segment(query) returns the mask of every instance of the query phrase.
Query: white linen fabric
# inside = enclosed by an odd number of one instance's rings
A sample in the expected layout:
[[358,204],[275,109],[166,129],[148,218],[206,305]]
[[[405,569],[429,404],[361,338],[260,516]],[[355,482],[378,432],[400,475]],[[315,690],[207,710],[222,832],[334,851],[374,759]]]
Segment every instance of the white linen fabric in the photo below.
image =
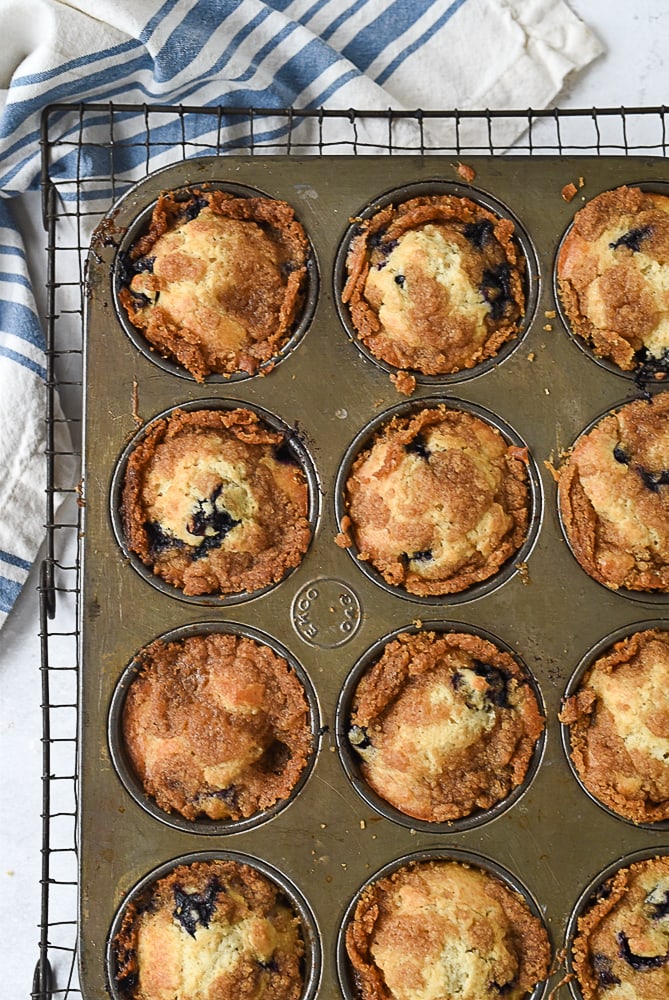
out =
[[[538,109],[552,106],[568,74],[589,64],[601,51],[600,43],[562,0],[207,0],[70,0],[0,0],[0,297],[0,626],[12,607],[40,548],[45,532],[45,343],[31,279],[30,257],[13,217],[12,199],[40,187],[40,110],[52,103],[102,102],[267,108],[450,109]],[[63,152],[57,168],[64,178],[82,176],[75,152]],[[129,134],[142,134],[141,114],[124,123]],[[145,171],[144,150],[134,147],[135,153]]]

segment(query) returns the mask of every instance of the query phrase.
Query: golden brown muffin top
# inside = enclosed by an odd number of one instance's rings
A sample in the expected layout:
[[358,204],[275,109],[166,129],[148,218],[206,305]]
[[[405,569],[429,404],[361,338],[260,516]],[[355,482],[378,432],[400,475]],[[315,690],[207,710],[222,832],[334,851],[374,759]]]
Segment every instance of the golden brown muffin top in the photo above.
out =
[[669,592],[669,393],[662,393],[647,399],[634,400],[602,418],[593,429],[579,438],[559,473],[559,501],[563,524],[575,557],[590,576],[611,589],[625,588],[635,591]]
[[585,1000],[665,1000],[669,993],[669,858],[663,856],[635,863],[618,871],[596,896],[594,901],[578,920],[578,932],[573,945],[574,970]]
[[359,222],[347,256],[347,280],[342,295],[358,335],[373,354],[392,365],[432,375],[450,373],[470,368],[487,358],[495,356],[506,342],[517,335],[525,306],[523,279],[525,261],[514,240],[514,223],[496,215],[470,199],[447,195],[415,197],[396,206],[390,204],[372,217]]
[[617,642],[588,669],[576,692],[566,700],[559,719],[569,727],[572,760],[583,783],[594,796],[618,814],[639,823],[669,819],[669,633],[655,628],[637,632]]
[[302,957],[305,951],[299,919],[276,885],[252,866],[229,860],[215,860],[178,866],[173,872],[154,883],[127,907],[114,944],[117,960],[116,985],[121,995],[129,1000],[216,1000],[232,996],[241,1000],[298,1000],[303,990]]
[[288,797],[304,771],[313,743],[309,722],[309,710],[302,684],[287,662],[267,646],[252,639],[228,633],[212,633],[170,642],[157,640],[140,653],[137,661],[139,670],[127,692],[122,715],[124,746],[145,791],[165,812],[177,811],[189,820],[205,816],[214,820],[246,818]]
[[526,450],[508,444],[500,432],[481,417],[440,405],[405,417],[393,417],[354,462],[346,485],[346,518],[339,544],[356,543],[360,559],[369,561],[387,581],[417,595],[456,593],[492,576],[520,547],[525,538],[529,521],[529,494]]
[[591,345],[596,354],[612,361],[623,370],[631,370],[648,358],[669,360],[669,197],[634,187],[623,186],[596,196],[577,212],[559,253],[557,264],[558,290],[573,331]]
[[291,207],[283,201],[260,197],[237,197],[224,191],[198,189],[162,193],[155,206],[148,232],[135,243],[124,262],[126,283],[120,288],[119,298],[131,322],[162,355],[175,359],[200,381],[210,373],[232,374],[241,371],[253,374],[259,365],[272,359],[287,340],[303,303],[306,282],[308,247],[306,236]]
[[550,956],[548,937],[540,920],[532,914],[525,900],[496,877],[478,868],[452,861],[433,861],[410,864],[364,888],[346,935],[346,945],[361,1000],[483,1000],[503,995],[511,1000],[521,1000],[547,975]]
[[251,592],[276,582],[301,561],[312,537],[308,518],[308,490],[305,474],[286,445],[284,434],[269,429],[251,410],[242,409],[177,411],[153,424],[128,459],[122,494],[122,516],[127,545],[153,572],[188,595]]
[[362,759],[362,772],[370,787],[397,809],[414,818],[438,823],[467,816],[479,809],[488,809],[505,798],[523,782],[544,722],[529,680],[514,658],[489,641],[470,634],[426,632],[414,635],[403,633],[387,644],[380,659],[361,678],[354,693],[350,720],[349,741]]

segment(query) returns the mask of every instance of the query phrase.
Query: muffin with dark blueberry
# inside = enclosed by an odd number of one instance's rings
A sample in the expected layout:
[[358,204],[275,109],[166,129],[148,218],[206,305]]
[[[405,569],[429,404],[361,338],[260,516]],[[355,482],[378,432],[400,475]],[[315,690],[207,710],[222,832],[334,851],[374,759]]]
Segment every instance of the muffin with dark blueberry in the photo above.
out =
[[167,813],[174,811],[188,819],[241,820],[287,799],[305,770],[313,745],[309,713],[303,685],[287,661],[267,646],[247,637],[229,633],[210,633],[168,642],[157,640],[143,650],[136,660],[137,674],[127,691],[122,714],[123,743],[130,763],[145,792]]
[[458,1000],[483,1000],[502,997],[515,1000],[527,997],[547,975],[550,959],[550,945],[543,923],[533,914],[524,898],[486,870],[458,862],[445,860],[411,863],[365,887],[346,932],[346,947],[355,978],[356,994],[363,1000],[440,1000],[457,996]]
[[520,548],[527,534],[530,517],[530,503],[527,450],[509,444],[498,430],[478,415],[440,405],[405,416],[394,416],[353,463],[345,487],[345,512],[338,544],[357,546],[359,559],[368,561],[385,581],[420,596],[461,592],[493,576]]
[[213,860],[181,865],[146,888],[127,907],[113,944],[116,961],[114,984],[123,1000],[172,1000],[176,997],[215,1000],[225,997],[259,1000],[298,1000],[302,996],[304,943],[301,924],[291,905],[274,883],[253,867],[233,860]]
[[121,511],[127,547],[155,574],[187,595],[230,594],[257,591],[282,579],[286,572],[300,563],[310,543],[309,500],[305,474],[282,433],[269,428],[250,410],[240,408],[232,410],[175,410],[170,416],[157,420],[129,456],[122,491]]
[[557,279],[559,294],[569,323],[574,333],[592,347],[595,354],[628,371],[644,366],[661,373],[669,371],[669,303],[666,292],[669,275],[669,197],[635,187],[622,186],[596,196],[578,211],[561,247],[557,262]]
[[231,374],[242,371],[251,374],[275,356],[288,339],[298,318],[304,300],[307,276],[308,240],[288,203],[265,197],[238,197],[224,191],[201,188],[163,193],[156,203],[147,232],[137,240],[122,260],[119,299],[132,325],[141,331],[153,350],[179,363],[199,381],[211,373]]
[[574,693],[565,702],[559,719],[568,727],[571,757],[583,784],[599,801],[623,817],[639,823],[650,823],[669,819],[669,633],[655,628],[637,632],[616,643],[589,667]]
[[413,198],[397,205],[391,204],[359,224],[346,258],[347,277],[342,297],[360,339],[376,357],[396,367],[435,376],[466,370],[498,354],[502,346],[518,335],[525,309],[524,275],[526,262],[514,237],[514,224],[469,199],[446,194]]
[[379,660],[361,677],[353,696],[348,737],[351,745],[360,757],[362,774],[372,790],[407,816],[432,822],[446,822],[494,807],[523,782],[544,724],[530,680],[514,658],[487,640],[471,634],[426,632],[415,634],[403,633],[386,645]]
[[573,964],[578,984],[585,1000],[665,1000],[669,993],[669,857],[659,856],[622,868],[599,888],[583,914],[578,919],[578,932],[573,943]]
[[606,415],[588,432],[579,438],[558,474],[560,511],[565,532],[576,559],[590,576],[611,589],[664,593],[669,592],[669,392],[635,400]]

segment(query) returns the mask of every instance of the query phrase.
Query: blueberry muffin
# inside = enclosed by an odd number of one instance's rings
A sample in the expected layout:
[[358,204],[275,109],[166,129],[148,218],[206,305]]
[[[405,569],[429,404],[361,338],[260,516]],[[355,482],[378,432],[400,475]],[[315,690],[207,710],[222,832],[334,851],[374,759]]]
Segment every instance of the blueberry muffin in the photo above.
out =
[[523,782],[544,723],[530,681],[514,658],[487,640],[467,633],[403,633],[387,644],[380,659],[362,677],[354,693],[348,735],[350,743],[362,760],[361,771],[368,784],[379,796],[410,817],[433,822],[451,821],[495,806]]
[[342,295],[359,338],[376,357],[394,366],[430,375],[441,375],[468,369],[497,354],[502,346],[517,335],[525,310],[524,275],[526,262],[514,238],[514,224],[508,219],[501,218],[472,200],[449,195],[415,197],[396,206],[392,204],[358,225],[346,258],[347,278]]
[[612,362],[621,369],[630,371],[645,364],[665,372],[669,363],[669,302],[666,291],[669,274],[669,197],[634,187],[622,186],[596,196],[577,212],[560,250],[557,262],[557,284],[564,310],[573,332],[591,346],[595,354]]
[[300,921],[276,885],[252,866],[229,860],[217,860],[178,866],[168,875],[156,881],[128,905],[114,943],[116,958],[115,988],[123,1000],[172,1000],[176,997],[210,1000],[232,997],[253,1000],[298,1000],[302,996],[304,944]]
[[590,576],[611,589],[625,588],[634,591],[669,593],[669,392],[633,401],[603,417],[593,429],[579,438],[558,474],[560,511],[565,532],[576,559]]
[[660,856],[622,868],[601,887],[585,912],[578,920],[578,932],[573,944],[573,966],[584,1000],[665,1000],[669,993],[669,857]]
[[128,458],[122,492],[121,511],[127,546],[155,574],[187,595],[231,594],[256,591],[282,579],[289,569],[299,564],[310,543],[311,530],[308,518],[308,489],[305,475],[281,433],[270,429],[251,411],[240,408],[232,410],[174,411],[171,416],[157,420]]
[[302,308],[306,288],[308,240],[291,207],[283,201],[260,197],[238,197],[221,190],[202,189],[162,193],[157,202],[147,231],[122,259],[119,300],[132,325],[141,331],[153,350],[176,361],[201,382],[208,374],[254,373],[259,366],[274,357],[289,337]]
[[503,996],[509,1000],[525,998],[548,973],[550,946],[545,929],[522,897],[486,871],[454,861],[431,861],[410,864],[364,888],[346,934],[346,945],[360,1000],[484,1000]]
[[359,559],[369,561],[385,581],[420,596],[460,592],[493,576],[519,549],[527,534],[530,515],[527,450],[509,445],[500,432],[478,416],[441,405],[406,416],[394,416],[353,463],[345,488],[345,513],[339,545],[357,545]]
[[669,632],[651,629],[637,632],[616,643],[588,669],[575,694],[566,699],[559,720],[569,727],[570,751],[576,770],[586,788],[600,801],[619,815],[638,823],[649,823],[669,819]]
[[145,791],[165,812],[178,812],[187,819],[240,820],[287,799],[306,767],[313,745],[308,706],[302,684],[285,659],[251,638],[228,633],[211,633],[169,642],[157,640],[143,650],[136,660],[137,675],[127,691],[122,714],[123,743],[129,760]]

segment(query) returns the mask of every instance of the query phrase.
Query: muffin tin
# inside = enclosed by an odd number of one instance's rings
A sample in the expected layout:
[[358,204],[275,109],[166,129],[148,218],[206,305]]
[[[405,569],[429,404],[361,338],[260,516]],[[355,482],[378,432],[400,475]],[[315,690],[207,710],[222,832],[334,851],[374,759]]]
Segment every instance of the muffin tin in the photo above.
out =
[[[204,157],[186,161],[149,176],[121,199],[95,233],[88,262],[85,330],[84,521],[81,617],[80,870],[80,981],[84,997],[97,998],[113,987],[113,950],[108,943],[127,895],[174,861],[228,852],[276,872],[307,906],[317,956],[307,971],[306,997],[350,997],[352,986],[340,932],[357,894],[368,880],[405,857],[454,856],[500,870],[526,888],[549,930],[555,957],[552,975],[531,997],[581,995],[568,977],[564,948],[574,908],[600,872],[635,852],[669,852],[667,829],[637,827],[608,813],[581,789],[564,754],[558,714],[569,678],[590,648],[621,629],[669,624],[669,595],[628,595],[610,591],[588,577],[573,558],[560,529],[553,470],[563,452],[596,415],[662,383],[638,387],[631,376],[605,368],[574,343],[560,320],[554,293],[553,268],[557,246],[583,199],[622,183],[668,183],[666,162],[660,159],[521,157],[469,157],[475,178],[465,185],[448,157]],[[119,777],[115,693],[127,666],[142,647],[161,635],[209,626],[261,633],[289,652],[313,686],[319,725],[315,761],[293,801],[262,821],[235,831],[169,823],[146,808]],[[545,741],[528,787],[506,808],[463,827],[400,823],[358,792],[357,780],[340,756],[342,729],[340,704],[350,672],[387,638],[405,629],[441,628],[475,631],[516,652],[536,680],[547,719]],[[173,406],[212,406],[250,405],[286,426],[314,466],[313,542],[302,563],[274,588],[228,601],[189,598],[159,587],[134,568],[119,534],[117,469],[139,428]],[[314,248],[310,272],[311,316],[271,371],[244,378],[211,377],[201,384],[142,349],[127,333],[115,302],[118,249],[163,189],[207,183],[262,193],[291,203]],[[380,584],[352,553],[334,544],[341,527],[343,471],[373,427],[393,410],[438,400],[489,414],[528,447],[535,483],[532,537],[522,555],[491,587],[441,599],[419,599]],[[400,396],[387,370],[357,347],[340,304],[343,245],[352,220],[390,198],[410,198],[418,189],[479,198],[518,220],[529,261],[527,324],[520,338],[493,363],[441,378],[420,376],[410,400]],[[571,203],[560,196],[565,183],[585,181]]]

